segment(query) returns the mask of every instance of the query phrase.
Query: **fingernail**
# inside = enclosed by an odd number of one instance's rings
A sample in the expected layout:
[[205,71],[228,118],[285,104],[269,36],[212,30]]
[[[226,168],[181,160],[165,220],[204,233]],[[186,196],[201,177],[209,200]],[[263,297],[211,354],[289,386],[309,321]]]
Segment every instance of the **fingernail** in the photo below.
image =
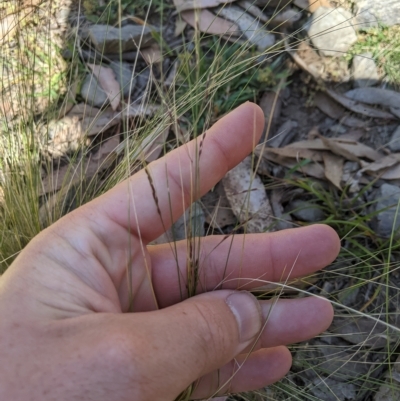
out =
[[261,329],[262,321],[262,315],[260,306],[256,298],[248,292],[244,291],[242,292],[236,292],[230,295],[226,298],[226,302],[234,315],[238,323],[240,339],[240,344],[249,341],[257,335]]

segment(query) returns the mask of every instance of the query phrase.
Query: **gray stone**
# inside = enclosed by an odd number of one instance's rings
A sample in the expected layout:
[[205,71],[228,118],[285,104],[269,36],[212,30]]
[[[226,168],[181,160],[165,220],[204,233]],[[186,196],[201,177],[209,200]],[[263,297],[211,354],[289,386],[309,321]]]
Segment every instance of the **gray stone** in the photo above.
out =
[[81,90],[81,95],[89,105],[97,107],[101,107],[108,102],[108,97],[105,91],[101,87],[96,77],[92,74],[88,74],[85,79],[82,85]]
[[364,87],[373,86],[379,83],[380,78],[376,64],[373,58],[372,53],[364,53],[359,55],[354,56],[352,63],[352,74],[354,83],[354,87]]
[[148,46],[154,42],[151,29],[147,27],[132,25],[128,25],[121,28],[121,29],[107,25],[94,25],[89,28],[88,35],[95,48],[103,54],[106,53],[117,53],[135,50]]
[[397,128],[392,135],[392,136],[388,145],[388,148],[393,152],[400,152],[400,126],[397,127]]
[[394,227],[395,238],[400,238],[400,234],[399,230],[400,226],[400,215],[396,216],[397,205],[400,200],[400,187],[384,183],[375,194],[376,201],[374,208],[378,213],[376,217],[374,217],[371,223],[372,228],[376,231],[377,235],[386,238],[390,237]]
[[259,51],[263,51],[271,47],[275,44],[275,36],[263,28],[263,24],[256,18],[248,14],[241,8],[232,4],[231,6],[224,7],[218,10],[218,15],[231,21],[238,25],[244,36],[248,39],[250,43],[256,45]]
[[110,67],[116,75],[116,79],[119,83],[122,90],[124,96],[129,96],[135,88],[136,80],[133,76],[133,71],[131,65],[125,62],[114,61],[110,63]]
[[350,12],[340,7],[336,8],[319,7],[314,13],[308,23],[308,34],[314,46],[325,56],[340,56],[347,52],[352,45],[357,41],[357,36],[354,28],[352,24],[352,16]]
[[287,206],[287,211],[297,219],[302,221],[309,222],[315,222],[324,220],[325,216],[322,210],[318,206],[308,202],[301,200],[294,200]]
[[400,2],[397,0],[355,0],[355,9],[356,13],[355,22],[356,29],[363,29],[373,27],[377,27],[381,24],[386,26],[390,26],[400,24]]

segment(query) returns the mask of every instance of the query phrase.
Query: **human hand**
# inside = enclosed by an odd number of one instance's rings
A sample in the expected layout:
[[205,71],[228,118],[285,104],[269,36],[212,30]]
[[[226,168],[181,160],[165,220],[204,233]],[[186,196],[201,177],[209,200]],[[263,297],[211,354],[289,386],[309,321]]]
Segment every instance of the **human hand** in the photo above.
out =
[[[0,399],[17,401],[38,400],[126,401],[173,400],[190,384],[201,378],[194,387],[193,398],[209,397],[215,393],[246,391],[268,385],[285,375],[291,365],[291,355],[284,345],[305,340],[325,330],[332,320],[333,312],[328,302],[318,298],[306,298],[294,300],[258,301],[250,293],[234,291],[238,288],[248,290],[260,286],[260,280],[279,281],[308,274],[329,264],[338,254],[339,242],[336,233],[327,226],[319,225],[267,234],[236,235],[223,242],[217,235],[201,238],[197,295],[187,300],[186,281],[187,243],[183,241],[170,245],[148,245],[176,220],[194,199],[205,193],[249,153],[258,141],[264,122],[261,110],[251,103],[246,103],[215,124],[204,137],[183,146],[148,166],[148,174],[143,170],[105,194],[64,217],[34,238],[0,279]],[[191,185],[197,168],[199,172],[199,187],[195,192]],[[202,140],[202,152],[199,158],[195,155]],[[159,200],[154,201],[152,185]]]

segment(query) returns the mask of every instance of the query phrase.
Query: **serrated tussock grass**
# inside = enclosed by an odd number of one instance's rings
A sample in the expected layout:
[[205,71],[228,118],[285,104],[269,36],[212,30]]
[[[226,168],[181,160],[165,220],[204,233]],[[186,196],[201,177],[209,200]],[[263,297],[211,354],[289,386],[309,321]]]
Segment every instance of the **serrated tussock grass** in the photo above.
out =
[[[54,54],[61,55],[61,49],[51,45],[51,40],[42,48],[32,46],[32,40],[23,42],[18,52],[2,49],[2,104],[6,104],[9,84],[16,76],[23,76],[24,84],[15,86],[13,119],[3,113],[1,120],[0,169],[0,272],[4,271],[29,241],[43,229],[71,210],[91,200],[140,169],[145,169],[159,216],[162,221],[157,195],[142,147],[157,139],[166,130],[170,131],[161,153],[166,153],[205,132],[219,118],[244,101],[257,101],[263,89],[280,90],[290,74],[285,63],[284,41],[287,37],[279,36],[275,46],[261,53],[256,51],[244,37],[231,37],[227,40],[204,34],[194,28],[191,42],[182,41],[178,48],[172,49],[159,37],[159,45],[163,55],[174,57],[176,72],[170,84],[163,85],[172,71],[155,64],[147,66],[150,78],[139,104],[145,109],[151,104],[159,104],[159,109],[150,117],[122,118],[118,130],[121,141],[114,164],[98,174],[87,178],[84,161],[93,152],[93,148],[84,143],[75,151],[56,160],[43,156],[43,142],[37,138],[38,126],[44,126],[68,105],[68,92],[77,90],[87,69],[82,58],[82,45],[76,27],[69,32],[64,47],[73,51],[67,69],[54,69]],[[294,169],[284,178],[269,178],[265,180],[266,189],[279,188],[298,188],[313,203],[323,211],[325,218],[322,222],[331,225],[342,238],[342,248],[338,259],[324,271],[303,279],[303,287],[289,280],[272,284],[259,277],[260,291],[255,292],[260,298],[283,297],[325,296],[333,303],[337,316],[357,322],[358,317],[373,322],[369,334],[356,330],[353,334],[363,334],[359,342],[333,345],[336,352],[330,356],[336,367],[333,371],[324,364],[324,350],[336,335],[326,332],[315,341],[291,346],[295,359],[293,369],[285,379],[263,391],[234,396],[243,400],[320,400],[319,395],[310,395],[310,389],[319,379],[322,390],[336,396],[337,377],[355,386],[360,400],[374,393],[385,380],[382,371],[392,369],[399,343],[397,282],[400,246],[394,239],[394,232],[389,239],[380,239],[368,224],[377,212],[370,212],[373,201],[366,203],[362,201],[363,190],[355,196],[345,187],[341,193],[302,176]],[[168,11],[173,6],[160,0],[153,2],[112,1],[100,10],[93,8],[93,1],[72,2],[71,11],[74,23],[79,20],[81,11],[90,12],[92,20],[119,26],[128,8],[141,14],[145,23],[152,11],[160,14],[161,32]],[[188,259],[186,264],[188,281],[183,284],[177,265],[177,274],[182,294],[196,295],[200,278],[201,238],[193,234],[198,232],[195,209],[192,205],[186,221]],[[385,31],[383,35],[365,33],[359,46],[371,48],[380,38],[385,51],[377,51],[378,61],[389,52],[392,61],[397,59],[390,51],[393,45]],[[207,136],[198,141],[193,167],[191,199],[195,200],[201,178],[197,168]],[[237,232],[246,233],[246,222],[236,225],[228,234],[221,231],[221,241],[232,241]],[[43,192],[43,179],[46,175],[61,183],[57,191]],[[36,105],[38,84],[45,86],[46,107],[38,109]],[[288,36],[294,48],[306,37],[300,27]],[[373,352],[375,360],[370,360],[371,350],[366,342],[384,337],[385,344]],[[356,378],[349,376],[348,368],[358,363],[368,367]],[[355,293],[364,295],[364,301],[354,307],[349,300]],[[188,400],[195,388],[195,383],[180,396],[178,400]],[[137,58],[133,77],[137,76],[143,67]],[[19,60],[28,55],[31,61],[30,65],[20,65]],[[108,138],[99,135],[95,140],[97,147]],[[58,176],[59,167],[68,166],[64,177]],[[22,33],[26,25],[26,14],[19,22]],[[286,9],[283,3],[274,10],[276,14]],[[392,381],[387,385],[394,390],[397,384]],[[388,77],[397,77],[391,67]],[[326,284],[333,283],[334,288],[327,291]],[[278,27],[270,28],[267,22],[264,28],[277,31]],[[129,106],[121,102],[121,112]],[[267,143],[270,125],[267,120]],[[176,251],[174,238],[170,246]],[[49,15],[54,4],[49,2]],[[257,166],[257,160],[253,157],[253,165]],[[5,61],[5,56],[15,57]]]

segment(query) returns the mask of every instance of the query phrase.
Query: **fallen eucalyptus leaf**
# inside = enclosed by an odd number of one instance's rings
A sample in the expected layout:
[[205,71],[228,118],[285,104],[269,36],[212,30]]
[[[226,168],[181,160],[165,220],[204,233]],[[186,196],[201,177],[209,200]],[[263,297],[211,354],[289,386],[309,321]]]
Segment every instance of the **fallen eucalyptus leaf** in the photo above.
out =
[[372,163],[368,164],[361,169],[360,172],[375,173],[393,166],[399,163],[400,163],[400,154],[391,154],[386,156],[385,156]]
[[345,93],[345,96],[353,100],[372,105],[379,105],[388,107],[392,107],[395,105],[400,105],[400,93],[390,90],[383,89],[379,88],[369,87],[364,87],[351,90]]
[[116,78],[114,71],[110,68],[98,65],[92,64],[88,64],[89,67],[98,80],[100,85],[107,95],[109,99],[111,106],[114,111],[118,108],[120,101],[120,86]]
[[226,174],[222,181],[227,198],[231,204],[232,210],[238,219],[240,223],[244,224],[248,233],[260,233],[270,230],[274,222],[272,209],[265,190],[264,185],[258,175],[255,174],[252,169],[252,157],[250,155]]
[[197,9],[206,9],[216,7],[222,4],[230,3],[236,0],[174,0],[174,4],[178,12]]
[[240,32],[239,27],[235,24],[220,17],[218,17],[209,11],[204,9],[202,10],[191,10],[182,12],[181,15],[182,19],[195,29],[199,29],[201,32],[206,33],[220,35],[238,35]]
[[[362,104],[351,99],[338,93],[331,89],[326,89],[326,93],[343,106],[348,109],[356,113],[360,114],[365,115],[372,118],[379,118],[391,120],[395,119],[394,115],[391,113],[373,108],[368,106],[369,105]],[[368,89],[366,88],[359,88],[362,89]]]
[[269,20],[268,18],[259,7],[255,5],[252,1],[246,0],[241,0],[236,3],[238,4],[248,13],[257,18],[261,21],[265,23]]
[[340,157],[324,151],[323,155],[325,171],[325,175],[327,179],[339,189],[342,189],[340,185],[343,173],[344,158]]
[[400,179],[400,164],[398,164],[390,168],[386,171],[380,176],[382,179],[389,180],[396,180]]

